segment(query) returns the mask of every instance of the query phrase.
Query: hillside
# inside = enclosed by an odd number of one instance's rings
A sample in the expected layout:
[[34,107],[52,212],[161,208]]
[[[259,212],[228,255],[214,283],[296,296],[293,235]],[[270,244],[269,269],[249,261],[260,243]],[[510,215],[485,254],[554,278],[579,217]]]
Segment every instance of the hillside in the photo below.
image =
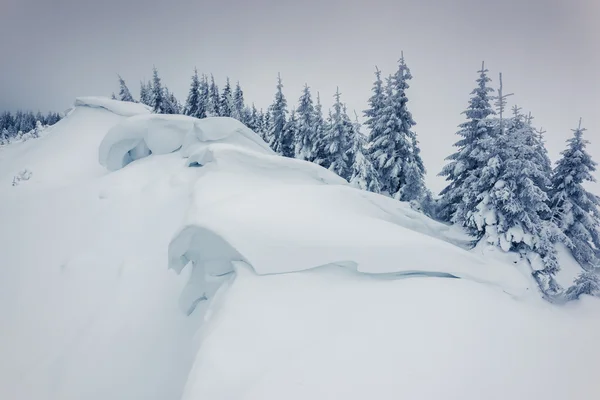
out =
[[[79,98],[68,115],[40,138],[0,148],[0,315],[4,316],[0,337],[0,399],[306,399],[311,398],[542,399],[589,398],[600,390],[593,367],[600,356],[600,300],[586,297],[563,306],[543,301],[528,269],[513,257],[482,246],[468,251],[469,237],[459,229],[433,221],[404,203],[353,188],[332,172],[310,163],[276,156],[256,134],[233,119],[154,115],[145,106],[97,98]],[[577,272],[569,253],[561,250],[562,280],[568,284]],[[14,177],[26,169],[32,176],[12,186]]]

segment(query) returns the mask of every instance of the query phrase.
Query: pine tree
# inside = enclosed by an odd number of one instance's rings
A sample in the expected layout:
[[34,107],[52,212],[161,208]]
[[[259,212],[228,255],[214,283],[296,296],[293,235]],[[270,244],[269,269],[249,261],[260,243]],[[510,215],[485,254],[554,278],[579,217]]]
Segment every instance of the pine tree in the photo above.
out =
[[[205,118],[205,110],[201,110],[200,102],[201,94],[200,87],[201,85],[197,70],[195,67],[192,77],[189,91],[185,106],[184,107],[184,115],[186,115],[198,118]],[[204,112],[204,115],[201,115],[201,112]]]
[[309,161],[314,161],[316,157],[315,151],[316,149],[317,136],[316,127],[316,114],[309,87],[306,83],[299,101],[298,112],[298,134],[295,143],[295,153],[297,158]]
[[163,92],[162,109],[162,114],[179,114],[181,107],[178,101],[175,97],[174,94],[169,91],[167,87],[165,87]]
[[589,271],[584,271],[575,279],[574,284],[565,292],[565,296],[567,300],[575,300],[579,299],[581,295],[588,295],[600,297],[600,278],[596,273]]
[[269,111],[271,115],[268,134],[269,144],[274,151],[289,157],[293,157],[294,148],[293,143],[289,143],[284,130],[287,119],[287,101],[282,91],[283,86],[280,74],[278,74],[278,79],[277,90],[273,104],[271,106]]
[[111,97],[112,100],[117,100],[117,98],[114,92],[112,92]]
[[152,105],[152,86],[150,82],[146,83],[142,81],[140,83],[140,103],[150,106]]
[[445,176],[450,183],[439,193],[442,197],[440,204],[440,217],[445,220],[458,222],[456,216],[457,207],[461,203],[467,189],[465,181],[469,175],[478,176],[485,163],[485,158],[482,158],[482,142],[491,135],[491,128],[484,120],[495,113],[490,103],[493,89],[488,87],[489,79],[483,62],[477,81],[477,87],[471,92],[472,96],[466,111],[464,111],[467,121],[459,125],[460,129],[457,133],[462,138],[453,145],[458,148],[455,153],[446,158],[449,162],[438,175]]
[[[464,215],[464,225],[477,237],[506,251],[516,251],[525,256],[535,268],[533,273],[543,293],[548,296],[555,295],[561,289],[553,278],[559,269],[554,242],[566,240],[553,222],[544,220],[544,215],[549,215],[548,198],[545,190],[551,182],[538,158],[539,154],[536,145],[535,131],[518,114],[510,119],[486,120],[487,128],[493,129],[495,133],[482,140],[480,144],[482,148],[480,162],[487,160],[479,175],[470,175],[465,181],[467,194],[457,211],[457,215]],[[476,203],[473,207],[474,211],[464,212],[461,208],[465,204],[470,207],[469,203]]]
[[361,189],[376,193],[379,193],[381,188],[379,181],[378,173],[370,159],[370,155],[366,150],[366,138],[361,132],[361,126],[358,120],[358,115],[355,114],[355,121],[351,135],[353,144],[352,153],[353,157],[352,162],[352,170],[350,182],[353,186]]
[[426,171],[422,160],[420,156],[420,151],[416,137],[412,136],[411,139],[411,151],[406,159],[404,160],[402,169],[404,176],[404,185],[400,188],[395,197],[396,198],[402,201],[412,201],[414,200],[421,201],[427,193],[424,181],[424,176]]
[[270,107],[263,113],[262,122],[262,128],[260,134],[264,141],[268,144],[270,144],[273,138],[272,139],[271,134],[273,131],[272,124],[272,120],[271,107]]
[[225,86],[223,90],[221,95],[219,104],[220,116],[227,117],[231,117],[234,109],[233,98],[231,90],[230,81],[228,77],[227,77]]
[[125,82],[122,77],[118,75],[120,90],[119,91],[119,96],[118,98],[120,101],[135,102],[135,101],[130,92]]
[[220,116],[221,114],[219,105],[220,103],[220,98],[219,89],[215,82],[213,75],[211,73],[211,81],[209,89],[209,94],[207,112],[207,116],[212,117]]
[[350,137],[351,132],[348,129],[348,123],[349,119],[340,100],[341,94],[338,87],[334,96],[335,100],[333,107],[333,112],[330,113],[330,120],[324,138],[327,144],[326,151],[326,158],[323,165],[345,179],[349,179],[351,173],[350,162],[348,155],[351,148]]
[[289,117],[286,122],[281,136],[279,140],[275,142],[274,151],[286,157],[295,158],[294,149],[295,139],[298,133],[298,122],[295,109],[292,109]]
[[368,99],[369,108],[363,112],[366,118],[365,124],[369,130],[371,138],[378,138],[382,136],[384,128],[383,124],[378,123],[385,105],[385,95],[381,78],[381,72],[376,66],[376,71],[375,73],[376,79],[373,85],[372,92],[373,92],[372,96]]
[[161,83],[161,79],[159,78],[157,69],[155,66],[153,69],[153,78],[151,92],[151,103],[150,105],[155,113],[164,113],[164,90]]
[[313,162],[314,162],[322,166],[325,164],[327,157],[327,144],[325,136],[326,128],[326,123],[323,116],[322,105],[320,99],[320,94],[321,93],[317,92],[317,101],[315,107],[315,122],[314,120],[315,138],[314,151],[313,153],[314,157]]
[[253,102],[250,110],[248,114],[249,116],[247,119],[246,125],[253,131],[258,134],[260,134],[260,131],[262,127],[261,124],[260,115],[257,109],[256,108],[254,103]]
[[232,113],[232,117],[240,121],[245,124],[249,123],[248,122],[248,117],[246,111],[243,92],[238,81],[236,84],[236,87],[234,91],[232,100],[233,104]]
[[552,188],[550,196],[553,220],[570,240],[572,253],[576,260],[585,268],[592,266],[599,267],[600,237],[598,231],[600,227],[600,213],[598,209],[600,198],[586,190],[583,186],[584,182],[596,182],[592,174],[596,169],[597,163],[593,161],[586,149],[588,141],[583,138],[583,133],[585,129],[581,127],[581,119],[578,128],[574,130],[573,137],[567,141],[567,148],[561,153],[562,157],[557,164],[552,177]]

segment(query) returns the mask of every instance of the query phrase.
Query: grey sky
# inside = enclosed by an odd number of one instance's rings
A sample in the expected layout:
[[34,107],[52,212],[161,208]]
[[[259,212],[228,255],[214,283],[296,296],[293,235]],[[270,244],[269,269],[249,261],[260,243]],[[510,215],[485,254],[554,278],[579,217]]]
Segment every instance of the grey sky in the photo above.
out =
[[350,109],[364,110],[370,92],[375,64],[387,75],[393,72],[402,49],[413,74],[409,98],[428,173],[428,184],[437,192],[444,182],[436,176],[456,139],[455,132],[483,59],[496,85],[498,71],[503,71],[505,91],[515,93],[508,104],[516,103],[534,114],[536,123],[546,128],[549,151],[554,160],[581,115],[588,130],[592,153],[600,162],[600,0],[412,0],[299,0],[295,2],[266,0],[158,1],[152,0],[0,0],[0,109],[14,108],[65,110],[78,95],[107,95],[116,90],[116,72],[123,76],[134,94],[139,93],[139,79],[150,78],[152,65],[156,65],[164,82],[183,102],[194,65],[202,72],[213,72],[220,85],[226,76],[241,82],[246,98],[265,108],[273,98],[277,72],[281,72],[288,102],[295,105],[304,82],[320,93],[325,106],[329,106],[337,85]]

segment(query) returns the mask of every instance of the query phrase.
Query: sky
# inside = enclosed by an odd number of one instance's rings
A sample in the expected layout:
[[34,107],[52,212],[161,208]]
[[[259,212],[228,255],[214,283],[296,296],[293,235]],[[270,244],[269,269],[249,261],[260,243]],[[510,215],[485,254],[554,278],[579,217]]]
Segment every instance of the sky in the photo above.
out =
[[582,116],[592,155],[600,162],[600,23],[600,0],[317,0],[291,1],[255,0],[167,1],[145,0],[0,0],[0,109],[25,109],[62,111],[70,107],[77,95],[107,95],[118,90],[117,73],[122,75],[135,96],[139,93],[139,80],[150,78],[154,64],[167,87],[184,102],[193,68],[213,74],[221,86],[227,76],[241,83],[246,99],[265,109],[274,97],[277,73],[281,73],[288,103],[295,106],[305,83],[320,94],[325,108],[330,106],[337,86],[349,109],[361,113],[366,107],[377,65],[385,76],[394,72],[402,50],[413,75],[408,95],[426,168],[428,185],[435,193],[444,187],[444,180],[437,176],[457,139],[456,133],[483,60],[496,88],[498,72],[502,72],[505,92],[510,93],[509,106],[516,104],[534,115],[534,123],[544,128],[551,158],[555,160]]

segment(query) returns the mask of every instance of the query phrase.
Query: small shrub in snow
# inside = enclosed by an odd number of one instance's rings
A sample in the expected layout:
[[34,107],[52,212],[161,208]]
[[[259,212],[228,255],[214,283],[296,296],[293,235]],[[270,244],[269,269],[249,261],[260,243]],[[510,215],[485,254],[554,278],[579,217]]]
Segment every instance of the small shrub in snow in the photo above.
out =
[[30,179],[32,175],[32,172],[26,169],[25,169],[21,171],[13,178],[12,186],[16,186],[22,181],[26,181]]

